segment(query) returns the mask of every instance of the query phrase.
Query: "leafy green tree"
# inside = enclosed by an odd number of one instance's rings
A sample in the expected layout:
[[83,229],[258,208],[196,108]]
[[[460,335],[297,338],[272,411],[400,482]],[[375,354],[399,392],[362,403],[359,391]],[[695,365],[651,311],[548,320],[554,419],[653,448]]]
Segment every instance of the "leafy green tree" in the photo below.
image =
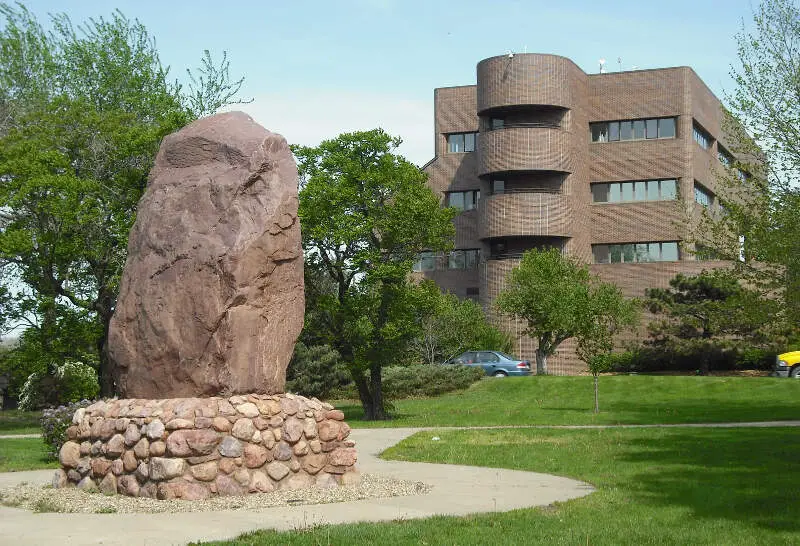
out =
[[731,68],[737,86],[726,98],[730,110],[725,127],[738,159],[729,169],[723,169],[719,178],[726,213],[720,217],[712,217],[701,223],[697,239],[712,257],[730,260],[735,264],[738,276],[751,286],[778,299],[786,308],[785,318],[796,330],[800,329],[800,184],[800,24],[800,7],[791,0],[765,0],[755,9],[751,31],[744,27],[736,36],[738,47],[738,63]]
[[513,352],[513,340],[510,335],[489,323],[481,306],[472,300],[462,300],[452,294],[440,292],[436,285],[426,280],[421,287],[429,291],[430,299],[434,304],[433,313],[423,319],[420,332],[413,342],[413,348],[420,360],[429,364],[440,363],[466,350],[496,350],[506,352]]
[[595,286],[586,307],[584,318],[586,324],[576,336],[577,342],[576,352],[579,358],[586,363],[590,372],[593,376],[594,396],[594,412],[599,414],[599,374],[610,370],[612,363],[610,355],[614,347],[614,336],[625,329],[634,328],[639,322],[639,302],[625,298],[619,288],[612,284],[601,283]]
[[[20,4],[15,7],[0,2],[0,171],[0,210],[4,213],[0,236],[0,276],[7,290],[14,292],[12,309],[4,312],[16,321],[27,318],[41,343],[42,359],[55,364],[50,345],[62,336],[89,335],[98,363],[102,395],[112,395],[114,388],[106,348],[109,321],[114,310],[121,271],[126,258],[127,238],[161,138],[196,118],[230,102],[243,81],[229,83],[227,59],[215,67],[207,51],[198,77],[190,74],[192,83],[188,89],[168,80],[168,71],[161,64],[154,42],[143,25],[115,12],[110,19],[93,19],[75,28],[65,14],[51,16],[52,31],[46,33],[35,17]],[[65,315],[78,311],[97,328],[66,331],[58,327]]]
[[439,199],[425,184],[426,176],[421,170],[394,152],[400,141],[377,128],[371,131],[347,133],[314,147],[293,147],[302,181],[299,212],[303,227],[303,242],[306,259],[307,322],[317,338],[337,350],[353,378],[367,419],[386,419],[381,372],[383,366],[403,360],[408,351],[411,340],[417,335],[422,318],[432,308],[425,291],[409,280],[412,264],[418,253],[427,250],[437,251],[448,248],[454,235],[453,210],[440,207]]
[[520,265],[512,270],[507,277],[507,286],[497,298],[496,305],[500,311],[527,323],[526,333],[537,340],[536,358],[537,374],[547,374],[547,360],[565,340],[572,338],[587,338],[598,333],[600,327],[624,322],[622,315],[616,315],[627,307],[613,298],[621,293],[616,287],[600,281],[590,273],[587,266],[555,249],[527,251],[523,256]]
[[756,290],[743,287],[735,273],[729,270],[718,269],[710,272],[706,271],[694,276],[679,274],[670,281],[670,289],[648,289],[646,305],[650,311],[663,317],[650,325],[652,344],[663,346],[675,351],[690,351],[700,356],[699,369],[704,375],[710,371],[709,358],[718,347],[756,347],[766,344],[776,336],[775,328],[781,324],[781,305],[773,298],[765,298]]

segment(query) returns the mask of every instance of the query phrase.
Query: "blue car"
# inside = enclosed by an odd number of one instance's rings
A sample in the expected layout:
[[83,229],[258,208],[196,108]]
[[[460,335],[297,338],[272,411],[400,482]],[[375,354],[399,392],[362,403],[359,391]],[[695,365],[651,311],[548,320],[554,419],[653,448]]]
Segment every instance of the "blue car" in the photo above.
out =
[[514,357],[498,351],[468,351],[447,361],[445,364],[456,364],[468,366],[477,366],[482,367],[487,375],[500,378],[511,376],[527,376],[531,374],[530,362],[523,360],[519,360]]

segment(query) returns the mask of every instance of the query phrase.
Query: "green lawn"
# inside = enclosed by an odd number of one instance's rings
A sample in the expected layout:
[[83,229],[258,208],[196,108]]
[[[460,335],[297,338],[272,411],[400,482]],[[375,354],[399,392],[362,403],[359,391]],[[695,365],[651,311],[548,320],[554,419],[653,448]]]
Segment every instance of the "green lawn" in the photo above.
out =
[[434,398],[401,400],[395,401],[394,419],[387,422],[365,422],[358,401],[335,401],[334,405],[345,412],[348,423],[354,427],[448,426],[601,424],[639,424],[791,420],[800,419],[800,381],[766,377],[629,376],[617,375],[600,377],[600,415],[593,414],[593,396],[592,377],[558,377],[550,376],[483,380],[464,391]]
[[446,517],[379,524],[325,526],[289,533],[266,531],[247,534],[234,541],[215,543],[228,545],[277,544],[499,544],[634,545],[657,544],[760,545],[800,543],[800,519],[796,518],[800,497],[800,432],[797,428],[745,429],[648,428],[644,429],[572,430],[525,430],[437,431],[440,441],[431,443],[431,433],[418,434],[386,452],[386,458],[501,467],[545,472],[577,478],[594,484],[599,490],[587,497],[541,509],[528,509],[460,518]]
[[28,470],[54,468],[58,468],[58,462],[47,459],[47,452],[46,447],[41,439],[37,438],[22,438],[20,439],[0,439],[0,472],[4,472]]
[[17,410],[5,410],[0,412],[0,435],[21,434],[36,434],[41,433],[41,428],[40,424],[41,412],[29,412]]

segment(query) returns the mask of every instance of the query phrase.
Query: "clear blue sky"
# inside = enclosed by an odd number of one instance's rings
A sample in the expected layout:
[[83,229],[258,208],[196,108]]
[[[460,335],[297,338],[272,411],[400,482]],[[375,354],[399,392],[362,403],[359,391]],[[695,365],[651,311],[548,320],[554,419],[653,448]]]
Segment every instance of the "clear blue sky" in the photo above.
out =
[[232,74],[246,77],[242,95],[255,98],[255,103],[241,107],[269,129],[283,133],[291,142],[312,145],[346,130],[367,129],[380,126],[406,140],[401,151],[420,165],[433,156],[433,88],[444,86],[474,84],[477,61],[512,50],[566,55],[588,72],[598,72],[598,59],[606,58],[608,71],[617,70],[620,57],[624,69],[690,65],[720,98],[733,87],[729,74],[731,64],[736,62],[735,34],[752,20],[751,0],[606,1],[380,0],[240,0],[228,2],[200,0],[76,1],[35,0],[24,3],[44,21],[48,12],[66,12],[76,24],[92,16],[108,15],[115,6],[131,18],[139,18],[156,38],[162,61],[171,66],[173,75],[182,76],[186,67],[196,67],[205,48],[218,55],[227,50]]

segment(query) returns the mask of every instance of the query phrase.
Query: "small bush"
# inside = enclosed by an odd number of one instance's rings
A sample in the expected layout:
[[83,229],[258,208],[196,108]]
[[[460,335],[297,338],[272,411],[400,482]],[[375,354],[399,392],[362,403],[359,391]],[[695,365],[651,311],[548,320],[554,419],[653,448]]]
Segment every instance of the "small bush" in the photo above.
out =
[[59,451],[66,440],[66,430],[72,423],[72,418],[77,409],[88,407],[92,402],[88,400],[84,400],[55,408],[44,409],[42,413],[41,423],[42,427],[42,435],[44,442],[48,449],[48,456],[53,459],[57,459]]
[[315,345],[307,346],[299,341],[295,347],[294,354],[287,370],[286,390],[303,396],[327,399],[332,391],[340,388],[350,383],[350,374],[342,363],[338,352],[327,345]]
[[100,391],[96,370],[91,366],[79,361],[69,360],[54,367],[54,373],[36,372],[29,375],[20,392],[19,408],[28,411],[40,409],[50,404],[75,402],[84,399],[90,399],[96,397]]
[[720,371],[743,369],[769,370],[773,367],[778,349],[771,349],[749,348],[739,349],[723,346],[700,347],[692,349],[687,348],[671,349],[664,347],[649,347],[645,346],[622,352],[609,354],[612,370],[618,372],[638,372],[642,373],[672,371],[695,372],[699,370],[701,361],[705,358],[709,364],[709,370]]
[[465,389],[485,376],[485,372],[481,368],[451,365],[412,365],[410,366],[399,366],[385,367],[382,374],[384,394],[387,398],[396,399],[417,396],[434,396],[453,391]]

